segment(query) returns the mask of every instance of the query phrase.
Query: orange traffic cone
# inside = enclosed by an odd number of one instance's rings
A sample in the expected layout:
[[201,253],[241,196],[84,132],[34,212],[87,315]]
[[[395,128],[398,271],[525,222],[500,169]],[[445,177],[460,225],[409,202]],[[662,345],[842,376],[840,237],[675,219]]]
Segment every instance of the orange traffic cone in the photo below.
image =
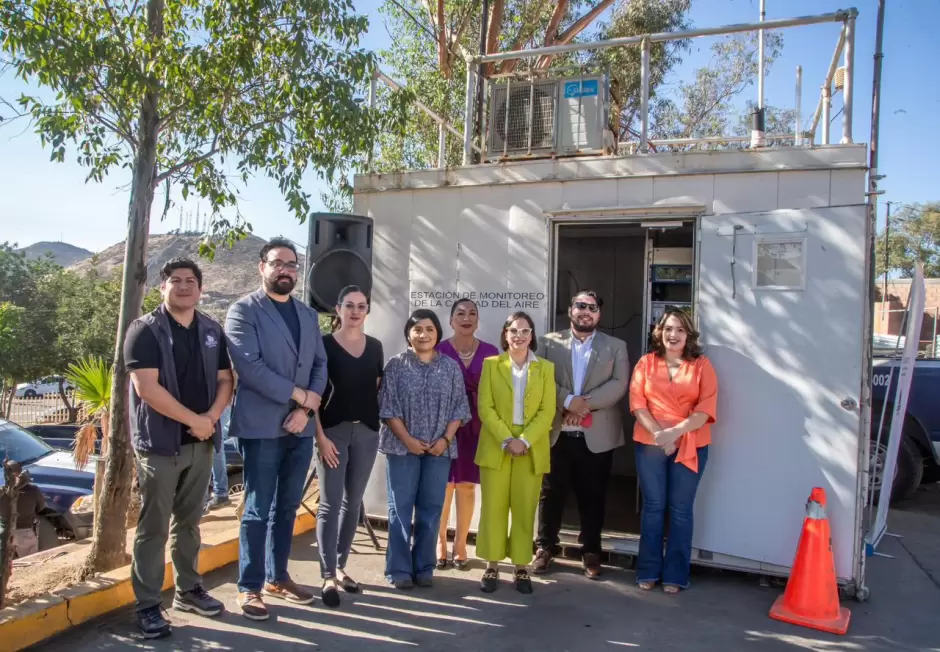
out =
[[769,613],[770,617],[788,623],[837,634],[846,634],[851,615],[849,610],[840,606],[831,541],[830,528],[826,513],[826,497],[824,489],[816,487],[811,492],[795,559],[784,594],[775,601]]

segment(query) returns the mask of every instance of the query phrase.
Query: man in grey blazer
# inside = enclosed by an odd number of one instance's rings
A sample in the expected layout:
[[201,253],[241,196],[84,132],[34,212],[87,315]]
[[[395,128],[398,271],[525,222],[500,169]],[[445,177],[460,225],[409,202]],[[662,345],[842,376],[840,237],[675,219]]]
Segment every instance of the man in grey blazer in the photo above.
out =
[[549,569],[558,545],[563,511],[570,487],[574,487],[580,518],[583,568],[586,576],[594,580],[600,576],[601,533],[603,528],[606,496],[614,449],[623,445],[625,441],[619,403],[627,390],[629,366],[626,342],[596,330],[600,321],[602,301],[594,291],[586,290],[574,295],[569,307],[570,328],[547,335],[541,339],[539,355],[554,363],[558,411],[551,435],[551,471],[544,476],[539,508],[538,547],[533,572],[544,573]]
[[307,605],[315,598],[309,590],[293,582],[287,571],[295,518],[313,455],[314,416],[327,383],[326,355],[318,324],[318,315],[312,308],[290,296],[297,282],[298,262],[295,248],[289,240],[276,238],[261,248],[259,268],[264,287],[232,304],[224,327],[233,364],[238,380],[229,433],[238,440],[244,463],[243,474],[245,494],[240,533],[238,603],[245,618],[264,621],[270,616],[261,595]]

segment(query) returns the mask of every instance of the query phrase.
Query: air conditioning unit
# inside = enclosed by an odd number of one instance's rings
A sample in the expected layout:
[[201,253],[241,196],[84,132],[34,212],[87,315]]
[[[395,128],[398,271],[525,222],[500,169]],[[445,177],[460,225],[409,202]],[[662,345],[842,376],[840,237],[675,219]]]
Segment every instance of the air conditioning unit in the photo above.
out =
[[594,154],[603,152],[603,135],[608,123],[609,85],[607,76],[600,75],[524,81],[512,80],[491,85],[488,116],[487,160],[534,156]]

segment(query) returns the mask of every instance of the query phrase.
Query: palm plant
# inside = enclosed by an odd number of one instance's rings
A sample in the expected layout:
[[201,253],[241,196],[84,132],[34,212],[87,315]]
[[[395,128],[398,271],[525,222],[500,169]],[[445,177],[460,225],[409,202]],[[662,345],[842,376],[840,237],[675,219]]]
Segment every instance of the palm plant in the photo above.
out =
[[107,446],[110,428],[110,415],[109,411],[112,381],[112,366],[99,357],[88,357],[70,365],[65,375],[67,379],[75,388],[75,398],[82,406],[82,411],[86,416],[84,424],[76,435],[73,447],[73,455],[77,468],[85,468],[95,450],[95,446],[100,427],[101,437],[101,451],[96,463],[95,482],[95,501],[96,505],[100,489],[103,484]]

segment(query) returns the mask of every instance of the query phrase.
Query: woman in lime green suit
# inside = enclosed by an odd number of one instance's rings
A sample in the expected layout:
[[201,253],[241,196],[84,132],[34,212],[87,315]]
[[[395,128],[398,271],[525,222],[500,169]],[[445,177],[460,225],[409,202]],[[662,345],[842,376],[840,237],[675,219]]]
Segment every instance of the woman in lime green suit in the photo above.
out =
[[509,317],[503,327],[500,339],[503,354],[485,359],[478,391],[478,412],[482,427],[475,460],[480,469],[481,507],[476,553],[488,563],[481,582],[481,589],[488,593],[495,591],[499,584],[498,563],[508,556],[515,566],[514,585],[520,593],[532,593],[532,583],[526,567],[532,560],[534,521],[544,474],[550,470],[550,432],[556,409],[556,394],[553,363],[535,356],[536,338],[533,320],[525,312],[516,312]]

